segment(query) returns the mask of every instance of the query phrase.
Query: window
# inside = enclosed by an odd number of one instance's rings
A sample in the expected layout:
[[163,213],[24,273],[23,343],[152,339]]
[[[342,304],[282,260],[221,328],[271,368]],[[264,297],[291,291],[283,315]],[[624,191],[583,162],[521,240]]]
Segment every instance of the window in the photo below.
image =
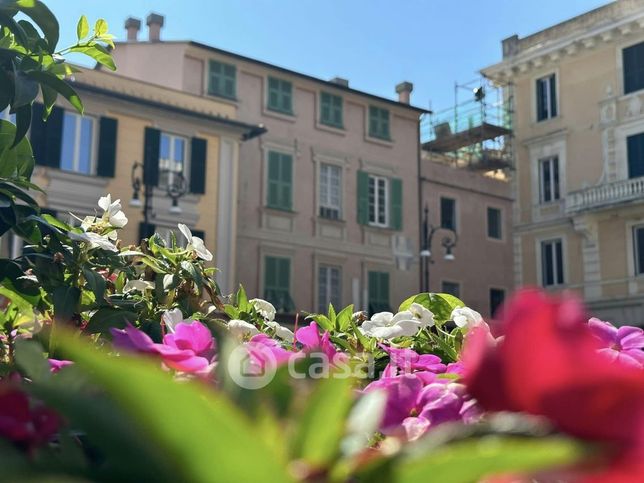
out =
[[343,128],[343,102],[342,98],[343,97],[324,92],[320,92],[320,123],[338,128]]
[[64,111],[61,150],[60,169],[85,174],[93,174],[95,157],[95,128],[96,124],[95,119],[87,115],[83,116],[73,112]]
[[320,265],[318,269],[318,311],[321,313],[327,313],[328,306],[331,304],[337,309],[341,306],[341,267]]
[[322,217],[336,220],[341,218],[342,192],[341,188],[342,184],[342,168],[338,166],[329,164],[322,163],[320,166],[320,173],[319,196],[320,216]]
[[635,275],[640,275],[644,274],[644,225],[640,225],[633,228],[633,243],[634,249],[635,271]]
[[390,140],[390,116],[388,110],[374,106],[369,106],[369,121],[368,132],[370,137],[372,137],[386,140]]
[[278,311],[284,312],[288,312],[292,311],[294,307],[290,295],[290,258],[268,256],[265,258],[264,275],[264,298],[273,304]]
[[187,138],[166,133],[161,133],[160,137],[159,174],[159,186],[163,188],[170,186],[176,183],[180,183],[182,178],[186,172],[186,156]]
[[293,114],[292,95],[292,83],[288,81],[271,77],[268,77],[268,97],[267,108],[271,110],[287,114]]
[[368,218],[369,224],[377,226],[388,226],[388,200],[389,196],[388,189],[388,179],[384,177],[369,175],[368,180]]
[[209,63],[209,71],[208,94],[223,97],[234,99],[236,96],[236,68],[234,65],[211,60]]
[[267,179],[268,183],[267,196],[267,206],[271,208],[290,211],[292,208],[292,155],[273,151],[269,151],[268,156],[268,174]]
[[544,287],[562,285],[564,282],[564,278],[563,243],[561,239],[555,239],[541,242],[541,257],[542,283]]
[[389,297],[389,273],[385,272],[370,271],[368,274],[368,310],[370,314],[390,310]]
[[628,174],[628,178],[644,177],[644,133],[637,134],[627,137],[627,152]]
[[460,298],[460,284],[455,282],[443,281],[442,280],[441,287],[441,292],[444,293],[452,295],[458,298]]
[[536,95],[537,117],[537,121],[541,121],[556,117],[557,113],[556,77],[554,73],[550,75],[536,80]]
[[623,49],[623,66],[624,88],[624,95],[644,88],[644,42],[640,43],[627,48]]
[[540,202],[545,203],[552,202],[560,199],[559,163],[558,156],[547,158],[539,161],[540,183]]
[[489,295],[490,311],[490,315],[494,316],[497,310],[502,304],[505,298],[505,290],[501,289],[491,288]]
[[500,209],[491,207],[487,207],[487,234],[489,238],[501,240],[502,238],[502,214]]
[[441,218],[440,220],[442,228],[450,229],[456,232],[456,201],[450,198],[440,197],[440,214]]

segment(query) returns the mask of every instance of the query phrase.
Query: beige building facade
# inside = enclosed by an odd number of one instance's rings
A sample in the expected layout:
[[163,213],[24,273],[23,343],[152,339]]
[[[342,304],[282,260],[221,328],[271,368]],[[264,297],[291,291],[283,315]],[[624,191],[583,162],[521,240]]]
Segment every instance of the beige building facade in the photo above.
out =
[[[449,293],[460,298],[469,306],[473,307],[487,318],[494,315],[498,308],[513,289],[512,199],[510,182],[506,178],[487,175],[479,171],[451,165],[424,151],[421,172],[421,189],[423,207],[427,208],[429,224],[436,229],[430,249],[432,261],[429,267],[429,291]],[[449,251],[453,257],[445,256],[449,253],[442,244],[444,238],[453,239],[451,230],[456,234],[456,245]]]
[[[423,110],[408,105],[412,84],[403,82],[395,88],[399,97],[396,101],[354,90],[343,78],[326,81],[191,41],[161,41],[162,16],[148,16],[150,35],[146,41],[138,41],[136,28],[130,28],[127,42],[118,42],[113,56],[121,74],[227,104],[232,117],[246,123],[266,126],[267,133],[240,146],[237,184],[230,186],[229,201],[236,206],[236,215],[227,226],[237,234],[236,256],[218,268],[234,274],[235,283],[222,286],[224,292],[231,292],[242,282],[250,295],[268,298],[282,311],[325,310],[330,302],[337,307],[353,303],[356,309],[376,310],[395,309],[403,299],[419,290],[418,250],[419,244],[418,181],[419,159],[419,118]],[[125,26],[136,25],[129,19]]]
[[[44,194],[34,193],[44,210],[71,224],[79,224],[71,213],[79,217],[96,214],[98,198],[109,193],[113,200],[120,199],[129,220],[120,236],[124,243],[137,243],[140,238],[155,231],[168,241],[172,230],[182,243],[176,223],[184,223],[197,235],[203,238],[207,247],[221,259],[235,257],[236,233],[227,227],[227,220],[234,220],[236,205],[228,202],[231,188],[236,185],[239,147],[243,140],[264,132],[259,126],[234,121],[234,111],[228,104],[99,70],[82,69],[71,82],[83,101],[85,113],[81,116],[60,97],[47,122],[41,122],[42,104],[36,101],[29,135],[36,160],[33,182],[43,189]],[[141,203],[133,203],[132,171],[135,163],[146,164],[145,170],[153,176],[148,226],[144,226]],[[179,199],[179,209],[174,208],[165,188],[179,169],[185,176],[185,195]],[[0,248],[6,256],[18,256],[23,249],[20,239],[9,234],[3,237]],[[134,174],[144,182],[142,165]],[[140,187],[139,200],[143,202],[144,188]]]
[[485,76],[506,87],[506,95],[512,98],[515,113],[514,150],[516,158],[514,222],[515,285],[540,285],[554,290],[571,289],[585,298],[593,314],[620,323],[644,324],[644,107],[644,3],[636,0],[618,0],[604,6],[524,38],[515,35],[503,41],[503,61],[482,71]]

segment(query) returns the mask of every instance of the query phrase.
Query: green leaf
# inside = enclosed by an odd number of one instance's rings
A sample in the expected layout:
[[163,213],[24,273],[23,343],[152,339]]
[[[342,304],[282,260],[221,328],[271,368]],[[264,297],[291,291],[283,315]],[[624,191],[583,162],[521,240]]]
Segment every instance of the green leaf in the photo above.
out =
[[246,312],[250,311],[250,306],[245,289],[242,285],[240,285],[236,295],[236,304],[239,311]]
[[346,417],[353,401],[352,392],[352,382],[351,378],[330,377],[319,381],[313,393],[308,399],[308,403],[299,421],[298,427],[292,442],[292,453],[295,458],[302,459],[314,467],[322,467],[331,462],[338,452],[341,439],[344,433]]
[[8,121],[0,120],[0,177],[8,178],[12,178],[17,175],[30,176],[33,168],[33,156],[31,146],[28,139],[23,136],[16,145],[12,147],[17,136],[17,127]]
[[98,273],[88,267],[84,267],[82,271],[87,283],[88,287],[94,294],[96,303],[100,304],[104,298],[106,287],[106,282],[104,278]]
[[157,453],[165,456],[170,472],[165,479],[171,481],[227,483],[233,481],[264,481],[268,478],[275,483],[292,481],[276,457],[270,446],[256,437],[255,431],[249,420],[221,394],[202,384],[189,381],[178,384],[171,375],[161,370],[155,362],[127,356],[109,357],[70,335],[60,336],[61,349],[77,364],[79,370],[91,375],[93,382],[103,389],[114,405],[126,415],[137,428],[137,433],[145,434],[147,440],[154,443],[154,448]]
[[76,312],[81,293],[80,289],[76,287],[60,286],[55,289],[52,296],[54,307],[54,317],[56,321],[64,323],[69,323]]
[[528,473],[543,469],[574,463],[583,453],[579,444],[571,440],[560,437],[529,438],[525,437],[491,435],[478,438],[452,443],[421,455],[401,461],[393,467],[394,476],[393,481],[400,483],[409,483],[421,481],[431,481],[457,483],[467,483],[478,481],[487,476],[504,473]]
[[50,53],[54,52],[59,39],[59,26],[58,22],[53,14],[45,4],[38,0],[18,0],[16,4],[22,12],[31,18],[38,26],[42,31],[48,44]]
[[451,313],[454,308],[466,306],[460,299],[449,294],[439,293],[422,293],[410,297],[401,303],[398,311],[403,311],[408,309],[412,303],[417,303],[430,310],[434,315],[437,321],[442,322],[447,320],[451,317]]
[[91,317],[85,330],[89,333],[99,333],[108,334],[110,328],[124,328],[127,322],[133,323],[137,320],[138,316],[136,313],[130,311],[109,307],[105,307],[96,311]]
[[92,58],[98,62],[111,70],[116,70],[116,66],[110,53],[103,47],[97,44],[96,45],[85,47],[74,47],[70,49],[70,52],[82,53]]
[[183,270],[192,280],[195,284],[199,292],[201,292],[203,285],[203,279],[201,275],[195,266],[189,261],[183,260],[180,265]]
[[77,37],[79,41],[83,39],[88,35],[89,31],[89,24],[86,16],[82,15],[79,20],[77,26]]
[[36,381],[49,377],[50,373],[50,369],[44,354],[42,346],[38,343],[31,340],[20,339],[16,341],[15,356],[17,363],[31,380]]
[[108,31],[108,26],[107,22],[103,19],[98,19],[95,24],[94,30],[96,35],[99,36],[106,34]]
[[16,74],[14,86],[14,98],[12,104],[12,109],[16,109],[23,106],[30,106],[33,101],[37,96],[39,87],[38,83],[28,77],[26,73],[19,71]]
[[65,81],[48,72],[38,71],[34,71],[27,74],[33,79],[44,84],[53,89],[65,97],[81,115],[84,111],[82,102],[80,98],[73,88]]
[[351,322],[351,318],[354,312],[354,308],[353,304],[346,307],[337,314],[336,319],[336,329],[344,333],[350,326]]

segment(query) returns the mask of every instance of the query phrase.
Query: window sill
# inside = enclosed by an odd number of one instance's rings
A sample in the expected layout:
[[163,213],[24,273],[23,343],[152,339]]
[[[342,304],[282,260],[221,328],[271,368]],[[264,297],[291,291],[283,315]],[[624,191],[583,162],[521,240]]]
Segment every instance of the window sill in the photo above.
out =
[[346,136],[346,131],[342,125],[342,127],[329,125],[318,121],[316,121],[315,127],[320,130],[328,132],[342,136]]
[[280,111],[276,111],[272,110],[266,107],[262,111],[263,115],[277,119],[289,122],[294,123],[296,122],[296,118],[294,113],[288,113]]
[[382,146],[389,147],[391,147],[390,148],[394,146],[394,142],[391,138],[387,139],[373,137],[368,135],[365,136],[365,141],[368,142]]
[[536,127],[540,126],[549,125],[554,123],[559,120],[563,119],[561,114],[559,114],[556,116],[541,120],[537,120],[536,118],[533,118],[532,127]]
[[58,168],[54,168],[43,166],[41,166],[47,169],[49,177],[55,179],[64,179],[77,178],[78,182],[98,186],[105,186],[114,178],[100,176],[93,174],[88,174],[65,170]]
[[235,97],[230,97],[207,92],[205,94],[206,98],[210,98],[217,101],[230,104],[234,106],[238,106],[240,101],[239,98]]
[[317,218],[318,221],[324,223],[336,224],[341,225],[346,225],[346,220],[342,218],[337,219],[325,217],[321,215],[318,215]]
[[270,214],[274,214],[293,217],[297,215],[299,213],[291,209],[284,209],[275,207],[267,206],[263,206],[262,209],[266,212]]

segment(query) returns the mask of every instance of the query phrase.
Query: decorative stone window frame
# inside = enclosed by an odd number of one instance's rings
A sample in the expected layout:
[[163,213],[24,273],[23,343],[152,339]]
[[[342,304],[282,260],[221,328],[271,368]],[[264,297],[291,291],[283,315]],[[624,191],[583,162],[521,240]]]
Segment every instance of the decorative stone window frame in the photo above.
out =
[[[567,191],[566,173],[567,159],[567,131],[563,130],[556,133],[526,142],[530,163],[530,184],[532,192],[531,200],[532,202],[532,221],[541,221],[547,219],[551,219],[552,215],[543,212],[545,208],[554,206],[560,208],[555,212],[555,217],[559,217],[563,213]],[[560,195],[559,199],[546,203],[541,203],[540,196],[540,161],[557,155],[559,164],[559,189]]]
[[[548,290],[559,290],[566,287],[570,284],[569,277],[568,250],[566,233],[558,232],[556,233],[545,234],[535,237],[535,255],[538,286]],[[543,242],[555,241],[560,239],[562,244],[563,278],[563,284],[555,284],[545,287],[543,283],[543,272],[541,247]]]
[[[552,121],[562,118],[561,103],[562,105],[561,99],[560,78],[559,67],[552,69],[548,69],[539,71],[531,76],[530,81],[531,103],[531,120],[533,127],[545,125]],[[538,120],[537,91],[537,81],[545,77],[548,77],[554,74],[555,78],[555,89],[557,114],[546,119]]]

